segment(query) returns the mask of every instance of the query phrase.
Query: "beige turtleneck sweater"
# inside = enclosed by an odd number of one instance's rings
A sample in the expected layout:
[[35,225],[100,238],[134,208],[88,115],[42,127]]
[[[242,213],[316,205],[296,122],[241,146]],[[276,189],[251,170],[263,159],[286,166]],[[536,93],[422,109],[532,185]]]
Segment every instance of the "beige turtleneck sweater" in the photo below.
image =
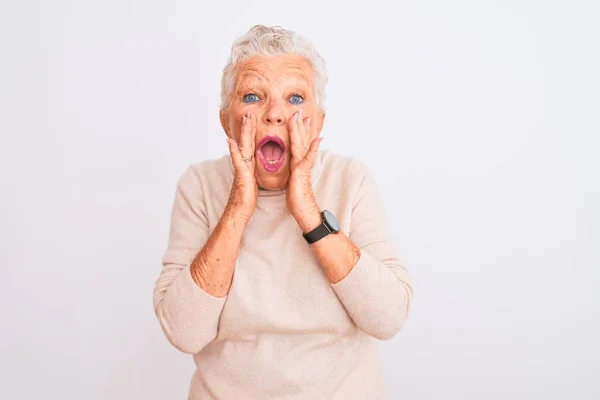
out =
[[331,211],[338,219],[341,229],[362,252],[359,261],[345,278],[333,285],[327,280],[296,222],[287,209],[285,191],[260,190],[255,211],[245,230],[228,296],[221,298],[214,297],[199,287],[190,276],[190,264],[206,242],[217,224],[227,203],[233,179],[233,167],[229,156],[190,165],[178,182],[172,214],[168,248],[162,262],[163,267],[154,289],[154,308],[166,337],[179,350],[193,355],[197,368],[191,380],[189,399],[214,399],[225,400],[248,399],[303,399],[378,400],[386,397],[378,360],[378,341],[390,338],[399,331],[406,319],[412,294],[409,277],[390,240],[376,184],[370,172],[359,161],[321,150],[312,170],[312,183],[316,199],[321,208]]

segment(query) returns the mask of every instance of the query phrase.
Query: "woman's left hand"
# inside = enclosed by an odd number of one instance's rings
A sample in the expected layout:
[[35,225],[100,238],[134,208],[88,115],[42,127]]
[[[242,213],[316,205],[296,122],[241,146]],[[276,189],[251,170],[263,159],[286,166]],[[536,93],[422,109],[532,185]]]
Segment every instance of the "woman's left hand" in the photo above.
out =
[[313,193],[311,177],[311,169],[317,157],[322,138],[318,137],[310,141],[311,123],[310,118],[303,119],[301,109],[289,121],[289,127],[291,146],[290,177],[286,193],[287,207],[298,223],[304,232],[311,230],[315,224],[320,224],[320,210]]

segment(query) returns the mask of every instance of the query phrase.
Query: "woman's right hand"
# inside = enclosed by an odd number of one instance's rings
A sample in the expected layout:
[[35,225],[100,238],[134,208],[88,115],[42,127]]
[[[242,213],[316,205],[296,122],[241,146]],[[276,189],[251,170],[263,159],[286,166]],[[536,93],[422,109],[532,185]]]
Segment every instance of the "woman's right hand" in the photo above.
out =
[[[228,138],[229,149],[234,168],[234,178],[228,204],[226,210],[233,214],[233,216],[242,216],[246,221],[250,219],[255,209],[258,193],[258,188],[255,176],[256,160],[255,153],[256,125],[256,117],[251,113],[243,117],[239,144],[232,138]],[[243,161],[249,159],[249,161]]]

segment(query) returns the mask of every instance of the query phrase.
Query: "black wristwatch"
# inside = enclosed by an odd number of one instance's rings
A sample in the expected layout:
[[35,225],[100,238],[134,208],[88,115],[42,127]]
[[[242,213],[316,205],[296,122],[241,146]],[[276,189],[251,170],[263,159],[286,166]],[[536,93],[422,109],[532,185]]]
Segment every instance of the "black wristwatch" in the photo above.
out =
[[330,234],[335,234],[340,231],[340,227],[338,222],[334,215],[330,212],[324,209],[321,213],[322,221],[321,225],[311,231],[307,233],[303,233],[303,236],[310,245]]

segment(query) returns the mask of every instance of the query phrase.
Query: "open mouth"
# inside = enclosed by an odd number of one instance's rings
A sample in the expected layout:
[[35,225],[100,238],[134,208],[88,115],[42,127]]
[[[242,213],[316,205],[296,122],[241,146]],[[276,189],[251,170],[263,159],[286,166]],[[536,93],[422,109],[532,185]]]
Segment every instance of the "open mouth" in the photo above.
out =
[[264,169],[270,172],[277,172],[282,166],[285,160],[285,146],[282,139],[276,136],[265,136],[259,143],[257,147],[258,148],[257,152],[258,158]]

